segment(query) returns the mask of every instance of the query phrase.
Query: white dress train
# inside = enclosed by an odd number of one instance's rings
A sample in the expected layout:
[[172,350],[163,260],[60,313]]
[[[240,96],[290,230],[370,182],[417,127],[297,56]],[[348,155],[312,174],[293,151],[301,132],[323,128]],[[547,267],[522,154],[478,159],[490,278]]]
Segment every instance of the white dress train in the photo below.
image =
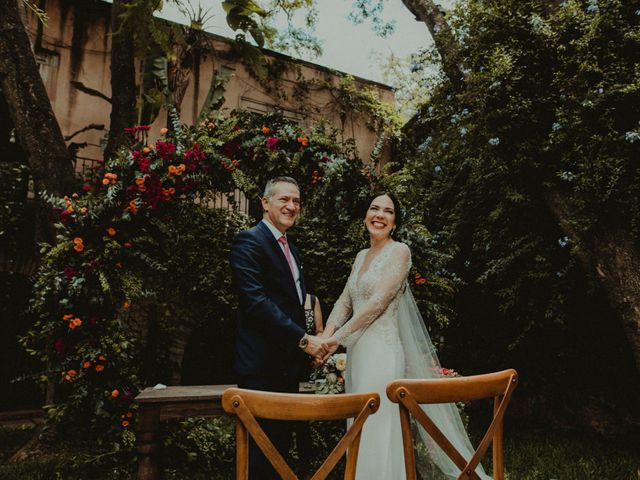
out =
[[[390,240],[370,262],[366,272],[361,269],[367,250],[360,251],[355,259],[349,279],[328,320],[328,325],[333,324],[337,329],[335,335],[339,343],[347,347],[346,391],[351,393],[375,391],[379,393],[381,401],[380,409],[367,420],[363,429],[358,457],[356,479],[361,480],[397,480],[405,477],[404,458],[398,407],[386,398],[386,386],[390,381],[400,378],[428,378],[441,376],[437,357],[407,284],[407,275],[411,265],[411,257],[408,245]],[[452,404],[425,407],[430,416],[465,458],[469,459],[473,451],[456,407]],[[460,471],[429,438],[423,430],[415,437],[426,446],[428,465],[420,470],[425,480],[436,478],[428,472],[439,471],[438,478],[455,479]],[[481,478],[488,478],[480,466],[477,471]]]

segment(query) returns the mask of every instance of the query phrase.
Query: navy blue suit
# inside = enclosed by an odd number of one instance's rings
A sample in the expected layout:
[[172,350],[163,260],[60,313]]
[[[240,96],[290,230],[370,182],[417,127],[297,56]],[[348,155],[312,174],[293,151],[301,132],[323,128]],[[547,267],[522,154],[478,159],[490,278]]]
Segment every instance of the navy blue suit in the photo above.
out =
[[[238,375],[238,385],[242,388],[293,393],[298,391],[298,382],[308,369],[309,361],[307,355],[298,347],[298,343],[305,333],[304,311],[295,286],[292,274],[282,249],[267,226],[262,221],[255,226],[238,234],[231,249],[231,266],[239,300],[237,319],[235,371]],[[277,448],[285,455],[290,443],[292,430],[290,425],[280,422],[260,422],[264,429]],[[277,478],[266,460],[251,441],[249,472],[251,479],[266,478]],[[297,249],[289,242],[290,251],[300,270],[300,281],[303,300],[306,293]]]

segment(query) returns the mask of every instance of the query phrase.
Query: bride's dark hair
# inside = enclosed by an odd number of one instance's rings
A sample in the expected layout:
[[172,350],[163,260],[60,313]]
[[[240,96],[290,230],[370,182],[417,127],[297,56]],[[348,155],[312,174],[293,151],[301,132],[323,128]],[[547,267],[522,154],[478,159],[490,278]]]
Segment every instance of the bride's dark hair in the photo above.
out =
[[392,202],[394,207],[395,219],[395,233],[399,230],[402,225],[403,221],[403,212],[400,203],[395,194],[389,191],[377,191],[368,197],[368,200],[364,207],[362,216],[365,217],[369,207],[375,198],[386,195],[390,198]]

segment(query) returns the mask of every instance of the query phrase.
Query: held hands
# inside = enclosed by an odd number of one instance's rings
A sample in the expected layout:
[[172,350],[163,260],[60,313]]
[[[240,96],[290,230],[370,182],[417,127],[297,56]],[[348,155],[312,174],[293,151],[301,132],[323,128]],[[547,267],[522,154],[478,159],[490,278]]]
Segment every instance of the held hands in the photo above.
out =
[[323,335],[319,336],[307,335],[306,338],[308,342],[304,350],[309,356],[313,357],[313,361],[312,364],[315,369],[327,361],[330,356],[336,351],[339,346],[338,342],[334,336],[326,337]]
[[314,335],[307,335],[306,338],[308,342],[304,349],[305,353],[314,358],[314,362],[325,357],[327,350],[324,344],[323,339]]
[[322,358],[321,362],[323,363],[327,361],[330,356],[338,349],[339,345],[337,339],[333,336],[325,339],[323,345],[325,349],[325,354]]

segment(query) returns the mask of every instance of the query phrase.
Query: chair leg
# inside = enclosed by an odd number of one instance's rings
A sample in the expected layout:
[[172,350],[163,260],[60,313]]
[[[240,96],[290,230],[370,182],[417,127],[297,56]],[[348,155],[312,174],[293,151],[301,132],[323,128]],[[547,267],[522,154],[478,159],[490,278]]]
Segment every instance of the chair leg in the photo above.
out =
[[[503,454],[504,450],[503,439],[503,422],[501,421],[496,427],[492,443],[493,463],[493,474],[494,480],[504,480],[504,463]],[[498,411],[499,407],[502,400],[501,395],[494,398],[494,417]]]
[[415,455],[413,445],[413,437],[411,429],[410,414],[408,410],[401,404],[399,406],[400,414],[401,428],[403,443],[405,466],[406,480],[416,480],[416,466]]
[[236,418],[236,479],[239,480],[248,480],[249,476],[249,439],[247,431],[240,419]]

